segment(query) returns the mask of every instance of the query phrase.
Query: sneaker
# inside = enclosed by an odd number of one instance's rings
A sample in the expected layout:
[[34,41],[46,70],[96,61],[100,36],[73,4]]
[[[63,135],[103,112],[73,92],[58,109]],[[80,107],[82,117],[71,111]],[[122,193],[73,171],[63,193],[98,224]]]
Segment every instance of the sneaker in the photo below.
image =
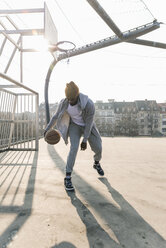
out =
[[104,172],[102,168],[101,167],[100,163],[96,164],[94,162],[93,168],[97,170],[98,174],[102,176],[104,175]]
[[65,189],[68,191],[74,190],[74,188],[72,184],[71,177],[67,178],[64,178],[64,181]]

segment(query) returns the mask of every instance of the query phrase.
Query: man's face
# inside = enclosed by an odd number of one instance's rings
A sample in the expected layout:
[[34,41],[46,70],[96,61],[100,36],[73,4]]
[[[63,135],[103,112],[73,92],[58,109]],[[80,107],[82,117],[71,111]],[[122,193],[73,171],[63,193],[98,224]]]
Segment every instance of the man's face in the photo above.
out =
[[69,103],[69,104],[73,106],[77,104],[78,100],[78,96],[74,97],[76,98],[72,98],[68,99]]

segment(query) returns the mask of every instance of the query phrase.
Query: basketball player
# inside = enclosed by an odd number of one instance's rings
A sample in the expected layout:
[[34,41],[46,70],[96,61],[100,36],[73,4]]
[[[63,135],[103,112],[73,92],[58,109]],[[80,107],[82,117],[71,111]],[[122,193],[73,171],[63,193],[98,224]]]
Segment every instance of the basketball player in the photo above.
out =
[[45,133],[51,128],[55,125],[58,130],[60,131],[61,135],[67,145],[68,143],[68,137],[70,140],[70,150],[67,158],[66,169],[66,175],[64,179],[65,190],[75,190],[72,184],[71,177],[77,154],[81,137],[82,137],[80,148],[84,152],[87,148],[87,141],[91,148],[94,153],[94,161],[93,168],[97,171],[99,175],[103,176],[104,172],[101,166],[100,162],[102,155],[102,142],[101,137],[97,128],[94,122],[95,107],[93,102],[88,96],[83,94],[79,92],[78,86],[72,81],[66,84],[65,93],[66,98],[61,100],[59,104],[56,112],[48,124],[45,130]]

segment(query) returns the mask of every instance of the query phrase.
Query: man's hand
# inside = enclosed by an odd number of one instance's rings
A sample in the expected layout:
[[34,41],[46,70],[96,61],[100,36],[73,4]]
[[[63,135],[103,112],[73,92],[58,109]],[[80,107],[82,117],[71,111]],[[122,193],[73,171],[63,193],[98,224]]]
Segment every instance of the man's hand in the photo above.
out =
[[44,134],[44,138],[45,136],[47,131],[45,129]]
[[80,146],[81,146],[81,150],[86,150],[87,148],[87,142],[82,142]]

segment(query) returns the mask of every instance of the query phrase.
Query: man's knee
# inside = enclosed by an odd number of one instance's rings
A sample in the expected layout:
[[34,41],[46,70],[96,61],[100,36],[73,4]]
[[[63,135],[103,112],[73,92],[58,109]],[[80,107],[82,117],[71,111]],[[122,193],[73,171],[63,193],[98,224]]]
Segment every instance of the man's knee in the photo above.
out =
[[91,144],[91,149],[96,153],[102,153],[102,143],[100,142],[96,142],[98,143]]
[[96,149],[96,153],[102,153],[102,145],[100,145],[102,144],[98,145]]

